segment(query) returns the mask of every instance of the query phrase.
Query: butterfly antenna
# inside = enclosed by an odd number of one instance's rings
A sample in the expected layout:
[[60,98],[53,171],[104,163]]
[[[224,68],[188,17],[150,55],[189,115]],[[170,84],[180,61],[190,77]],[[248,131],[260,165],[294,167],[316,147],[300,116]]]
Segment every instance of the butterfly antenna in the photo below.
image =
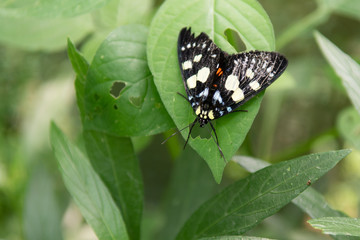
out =
[[[216,131],[212,123],[211,122],[210,120],[209,122],[211,127],[215,135],[215,139],[214,137],[210,131],[209,131],[211,136],[217,145],[217,146],[222,158],[224,159],[224,160],[226,164],[226,160],[224,155],[219,144],[218,138],[216,132]],[[209,130],[208,127],[207,129]]]
[[168,140],[174,136],[187,128],[189,128],[192,123],[190,124],[189,125],[185,127],[180,130],[178,130],[164,140],[161,144],[165,144]]
[[196,117],[194,121],[190,126],[189,124],[190,128],[189,133],[186,141],[183,148],[184,150],[189,140],[191,133],[192,130],[195,124],[198,120]]

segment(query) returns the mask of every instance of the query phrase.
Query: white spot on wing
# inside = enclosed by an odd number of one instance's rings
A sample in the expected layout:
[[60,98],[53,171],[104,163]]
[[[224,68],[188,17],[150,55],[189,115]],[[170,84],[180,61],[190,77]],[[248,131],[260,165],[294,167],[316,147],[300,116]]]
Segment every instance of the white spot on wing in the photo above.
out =
[[188,61],[183,62],[182,66],[183,70],[191,69],[192,67],[192,63],[189,59]]
[[199,62],[202,57],[202,54],[198,54],[200,55],[196,55],[194,58],[194,62]]
[[182,45],[181,50],[184,51],[185,49],[184,45],[183,47]]
[[203,50],[206,46],[206,45],[205,42],[202,46]]
[[231,95],[233,101],[237,103],[243,100],[244,99],[244,95],[243,91],[239,88],[237,88],[232,95],[232,97]]
[[198,71],[197,76],[197,80],[203,83],[205,83],[208,78],[210,71],[211,70],[207,67],[204,67]]
[[196,86],[196,75],[194,75],[190,77],[186,80],[188,88],[191,89],[195,88]]
[[201,113],[201,109],[200,106],[196,109],[195,114],[198,115]]
[[214,54],[210,56],[212,57],[213,58],[214,58],[218,55]]
[[254,76],[254,72],[249,68],[248,68],[245,75],[247,76],[245,77],[249,77],[247,78],[252,79]]
[[259,90],[261,86],[260,85],[257,81],[253,81],[249,83],[249,86],[255,91]]
[[187,45],[187,48],[190,48],[191,46],[191,44],[189,42]]
[[214,118],[214,114],[213,110],[210,110],[208,114],[209,119],[213,120]]
[[266,71],[269,73],[272,69],[272,67],[268,67]]
[[233,75],[229,75],[226,80],[225,84],[225,88],[230,91],[233,90],[233,91],[237,89],[239,85],[240,82],[239,81],[237,76]]
[[192,46],[195,47],[196,45],[195,41]]

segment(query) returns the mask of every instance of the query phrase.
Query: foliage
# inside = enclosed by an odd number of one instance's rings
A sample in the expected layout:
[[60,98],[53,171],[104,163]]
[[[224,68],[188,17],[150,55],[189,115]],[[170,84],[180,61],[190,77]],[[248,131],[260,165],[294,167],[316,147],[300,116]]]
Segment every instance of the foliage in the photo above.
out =
[[[358,27],[360,6],[358,0],[317,0],[301,3],[282,0],[272,1],[234,0],[157,1],[143,0],[32,1],[17,0],[0,3],[0,28],[2,84],[0,166],[0,238],[9,239],[174,239],[237,239],[292,238],[306,234],[317,239],[327,237],[312,230],[308,223],[337,239],[351,239],[359,237],[356,207],[359,201],[360,113],[360,69],[356,59],[359,37],[353,33]],[[189,125],[194,119],[193,109],[176,92],[185,94],[177,60],[176,45],[179,29],[190,25],[195,33],[206,32],[220,48],[230,53],[256,49],[282,52],[289,60],[289,66],[284,75],[268,89],[240,108],[248,111],[228,115],[213,122],[226,160],[222,160],[215,142],[208,134],[195,129],[186,149],[182,149],[188,130],[172,138],[164,146],[159,143],[175,131]],[[338,193],[344,189],[351,193],[350,198]],[[341,208],[341,202],[351,207]],[[88,235],[80,236],[85,229]]]

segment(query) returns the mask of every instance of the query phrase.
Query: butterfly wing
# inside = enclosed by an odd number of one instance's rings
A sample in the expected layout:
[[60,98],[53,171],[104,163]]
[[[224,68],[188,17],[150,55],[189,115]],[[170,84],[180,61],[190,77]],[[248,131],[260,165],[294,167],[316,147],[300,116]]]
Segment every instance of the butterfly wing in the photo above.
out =
[[223,69],[223,73],[220,78],[219,85],[213,96],[212,103],[216,110],[215,119],[231,112],[241,105],[243,104],[273,83],[283,72],[286,68],[288,62],[286,58],[280,54],[275,52],[257,51],[251,51],[238,54],[229,55],[224,60],[220,62],[220,65]]
[[219,60],[224,54],[205,33],[202,33],[196,37],[191,33],[191,29],[183,28],[179,34],[178,43],[178,59],[188,99],[194,109],[195,110],[199,104],[207,98],[209,94],[209,88],[215,76]]

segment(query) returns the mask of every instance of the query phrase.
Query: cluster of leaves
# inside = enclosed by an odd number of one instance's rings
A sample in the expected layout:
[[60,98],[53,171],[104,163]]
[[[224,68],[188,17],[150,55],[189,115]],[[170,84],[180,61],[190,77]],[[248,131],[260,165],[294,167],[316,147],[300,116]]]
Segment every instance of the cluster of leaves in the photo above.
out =
[[[151,21],[151,27],[126,23],[137,22],[138,12],[150,15],[147,7],[150,1],[131,1],[133,7],[121,7],[130,1],[79,1],[65,0],[58,4],[44,0],[31,3],[19,0],[6,3],[7,11],[0,11],[0,18],[12,24],[0,26],[0,41],[27,49],[62,49],[67,33],[76,42],[95,30],[90,18],[100,19],[105,30],[85,43],[85,49],[95,45],[107,31],[118,25],[124,25],[112,32],[97,48],[93,58],[91,53],[85,56],[77,50],[72,42],[68,40],[68,54],[76,75],[75,87],[78,107],[83,128],[82,137],[85,148],[80,148],[68,140],[55,123],[51,124],[50,140],[66,187],[88,223],[92,227],[99,239],[139,239],[145,235],[142,228],[144,197],[143,182],[136,150],[137,139],[165,132],[172,129],[186,126],[195,119],[191,108],[176,92],[185,93],[178,66],[176,52],[176,42],[179,30],[185,26],[191,26],[196,33],[205,32],[225,51],[233,53],[239,50],[241,40],[247,50],[275,50],[275,42],[278,48],[282,48],[295,38],[323,23],[335,12],[358,18],[359,1],[355,0],[340,1],[328,0],[318,0],[316,10],[307,17],[294,24],[275,41],[273,28],[270,19],[260,4],[254,0],[184,1],[169,0],[163,3]],[[359,221],[331,208],[321,195],[310,186],[342,160],[351,150],[343,150],[312,154],[271,165],[257,159],[235,155],[243,142],[258,112],[263,92],[243,106],[249,113],[229,115],[214,122],[225,156],[254,174],[233,183],[215,195],[207,183],[211,180],[220,183],[226,164],[220,156],[216,145],[211,138],[191,137],[190,147],[178,157],[170,184],[165,212],[166,220],[157,237],[163,239],[253,239],[243,235],[266,218],[274,214],[291,201],[312,218],[309,223],[338,239],[349,239],[345,235],[359,237]],[[360,66],[317,31],[314,36],[323,54],[341,79],[354,107],[342,111],[338,123],[338,128],[343,138],[360,150],[358,133],[360,118]],[[53,41],[43,40],[42,35],[55,27],[58,31],[53,36]],[[101,9],[92,16],[85,14],[96,9]],[[43,185],[44,189],[52,188],[52,182]],[[25,40],[17,35],[21,33],[26,36]],[[108,20],[119,19],[115,23]],[[290,77],[285,74],[284,81]],[[187,130],[182,135],[187,137]],[[211,175],[207,171],[210,167]]]
[[[191,25],[195,31],[206,31],[220,47],[229,52],[235,52],[223,33],[224,29],[230,28],[236,31],[244,42],[247,49],[274,50],[274,35],[270,21],[265,12],[257,2],[242,0],[244,1],[216,1],[215,5],[207,4],[205,8],[199,8],[203,1],[186,2],[180,6],[174,1],[165,2],[153,19],[150,29],[139,25],[130,25],[119,28],[111,33],[99,48],[90,66],[69,41],[68,53],[77,74],[76,85],[77,98],[84,128],[84,139],[87,151],[87,157],[71,144],[56,126],[52,125],[51,140],[66,185],[88,222],[93,228],[100,239],[139,239],[143,199],[141,175],[131,142],[129,137],[150,135],[162,132],[172,127],[172,119],[177,127],[187,125],[193,119],[192,110],[181,98],[177,98],[175,92],[183,92],[176,61],[176,40],[179,29]],[[188,218],[183,217],[168,235],[173,237],[178,229],[177,239],[222,239],[226,236],[239,236],[255,226],[263,219],[275,213],[294,198],[299,196],[294,202],[312,217],[333,216],[339,217],[345,215],[331,209],[316,191],[310,188],[305,194],[300,194],[350,152],[347,150],[310,155],[279,163],[262,169],[246,178],[234,183],[199,206],[195,212]],[[230,116],[217,121],[217,130],[226,157],[230,158],[240,146],[258,110],[261,98],[261,95],[245,105],[250,114]],[[225,165],[221,159],[213,140],[197,137],[190,141],[190,145],[206,160],[216,181],[220,182]],[[239,156],[234,159],[246,168],[257,160],[252,160],[250,165]],[[318,227],[330,218],[323,218],[310,223]],[[196,176],[192,181],[187,181],[182,187],[196,186]],[[317,38],[324,48],[324,38],[317,33]],[[358,236],[353,227],[346,234]],[[344,69],[340,76],[348,76],[348,69]],[[187,157],[183,156],[178,161],[186,161]],[[332,234],[340,233],[333,230]],[[236,22],[242,22],[240,27]]]

